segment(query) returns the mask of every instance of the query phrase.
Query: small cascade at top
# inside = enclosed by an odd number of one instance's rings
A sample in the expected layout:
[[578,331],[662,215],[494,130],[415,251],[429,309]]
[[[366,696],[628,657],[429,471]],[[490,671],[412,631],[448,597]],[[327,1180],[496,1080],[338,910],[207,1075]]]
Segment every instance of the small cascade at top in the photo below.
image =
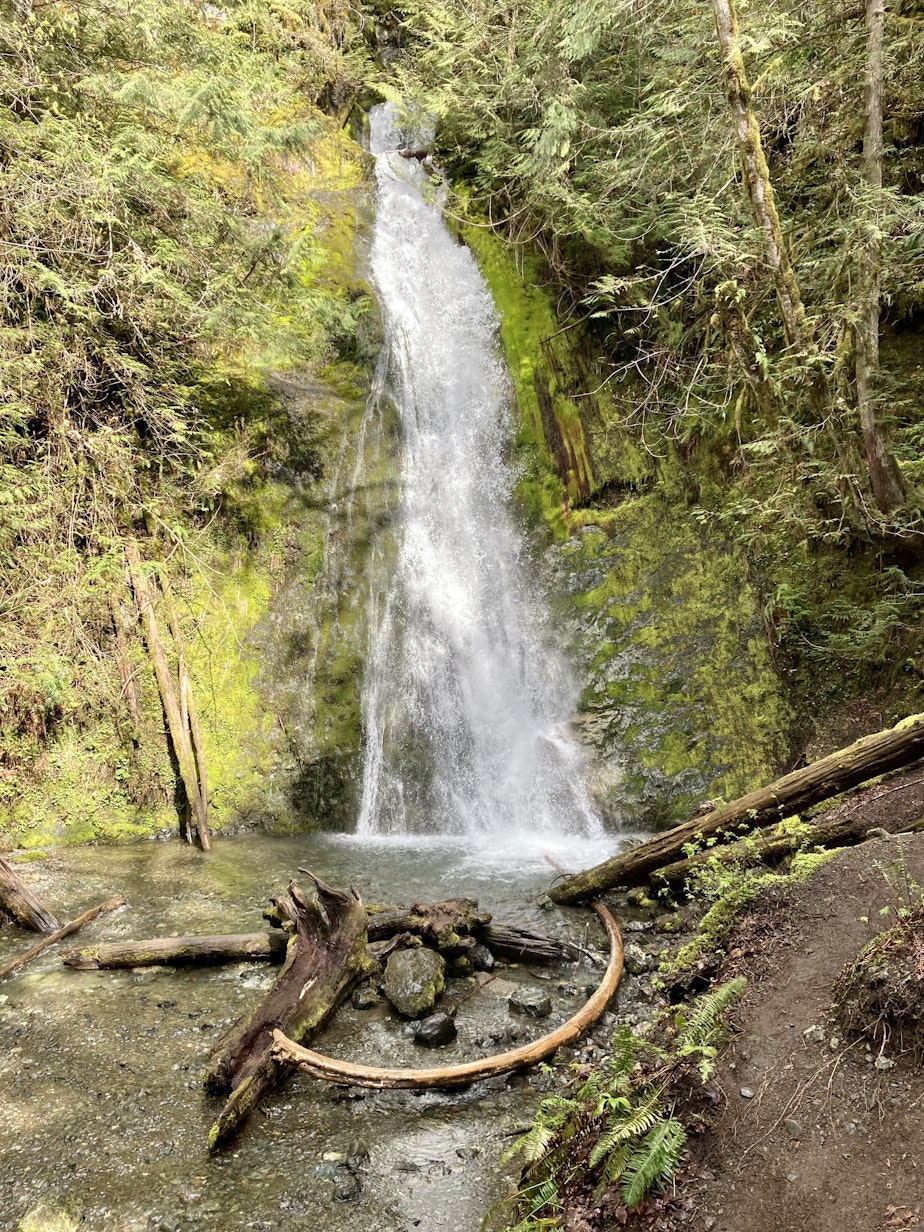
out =
[[447,232],[431,178],[418,160],[397,154],[398,148],[421,145],[421,133],[401,129],[396,108],[384,103],[370,113],[371,149],[376,158],[377,208],[370,264],[384,320],[388,395],[397,407],[403,430],[402,473],[392,541],[379,545],[372,588],[371,639],[364,683],[365,765],[359,837],[432,836],[455,838],[472,847],[541,853],[573,849],[575,839],[600,839],[603,831],[583,787],[582,754],[567,732],[576,692],[564,663],[551,645],[542,603],[524,565],[524,545],[509,504],[515,477],[504,459],[509,437],[508,378],[499,356],[495,308],[472,255]]

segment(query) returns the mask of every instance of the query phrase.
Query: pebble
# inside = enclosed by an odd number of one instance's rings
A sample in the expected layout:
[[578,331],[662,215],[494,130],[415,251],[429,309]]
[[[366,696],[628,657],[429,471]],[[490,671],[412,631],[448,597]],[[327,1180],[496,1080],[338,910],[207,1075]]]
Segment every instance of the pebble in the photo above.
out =
[[785,1122],[785,1129],[790,1138],[794,1140],[799,1140],[802,1136],[802,1127],[798,1121],[790,1119]]
[[754,1092],[751,1088],[747,1087],[742,1087],[740,1090],[740,1096],[745,1099],[752,1099],[754,1096]]

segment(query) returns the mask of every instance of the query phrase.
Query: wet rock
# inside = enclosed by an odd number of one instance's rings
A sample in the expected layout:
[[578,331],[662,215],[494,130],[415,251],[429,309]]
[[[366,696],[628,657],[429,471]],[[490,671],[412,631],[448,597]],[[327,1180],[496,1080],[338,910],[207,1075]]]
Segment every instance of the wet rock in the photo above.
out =
[[546,993],[538,989],[521,988],[509,996],[508,1005],[510,1012],[536,1019],[544,1018],[550,1014],[552,1009],[551,1000]]
[[636,920],[626,922],[621,926],[623,933],[630,932],[642,932],[651,931],[653,925],[651,921]]
[[414,1042],[427,1047],[438,1047],[450,1043],[456,1038],[457,1030],[453,1017],[448,1013],[438,1012],[421,1020],[414,1026],[413,1033]]
[[333,1179],[333,1195],[336,1202],[356,1202],[361,1195],[361,1180],[356,1173],[346,1168],[339,1169]]
[[685,931],[685,924],[682,916],[678,912],[660,917],[655,923],[655,931],[660,934],[677,934]]
[[379,997],[378,990],[374,984],[370,983],[364,983],[357,987],[354,991],[351,997],[351,1003],[353,1007],[358,1010],[367,1010],[372,1008],[378,1003]]
[[627,895],[627,902],[633,906],[645,909],[650,909],[657,905],[655,899],[652,898],[644,888],[639,887],[629,891]]
[[652,961],[641,946],[633,942],[627,942],[624,949],[624,962],[626,971],[633,975],[638,975],[649,970]]
[[450,966],[450,974],[455,977],[459,978],[463,978],[471,975],[475,969],[469,955],[463,955],[452,959]]
[[427,948],[397,951],[388,957],[385,973],[385,994],[392,1006],[402,1015],[409,1018],[419,1018],[428,1014],[433,1008],[444,987],[445,963],[441,955]]
[[488,947],[478,942],[470,951],[469,955],[473,968],[477,971],[487,972],[493,970],[495,963],[494,955]]

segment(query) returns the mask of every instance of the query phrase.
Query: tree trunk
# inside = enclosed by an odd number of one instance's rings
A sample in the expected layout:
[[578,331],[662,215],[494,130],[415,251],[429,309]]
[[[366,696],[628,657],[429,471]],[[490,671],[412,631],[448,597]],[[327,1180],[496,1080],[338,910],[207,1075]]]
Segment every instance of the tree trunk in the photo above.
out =
[[56,918],[42,906],[10,864],[0,855],[0,909],[9,914],[22,927],[32,931],[49,934],[54,933],[60,926]]
[[189,729],[188,717],[184,719],[183,705],[177,695],[154,613],[152,596],[143,572],[139,550],[134,540],[125,544],[126,559],[159,689],[171,739],[190,809],[203,851],[209,851],[211,846],[206,807]]
[[884,0],[867,0],[867,46],[866,111],[863,150],[863,173],[870,190],[871,202],[867,214],[867,237],[860,258],[861,300],[856,328],[856,393],[860,423],[873,497],[880,511],[888,515],[905,502],[905,489],[903,478],[889,446],[887,430],[878,419],[872,387],[879,367],[880,289],[881,251],[879,208],[877,198],[882,188],[883,122],[882,110]]
[[288,937],[278,932],[198,936],[183,936],[108,943],[71,950],[61,956],[64,963],[79,970],[128,968],[166,965],[171,966],[207,965],[245,961],[282,961],[286,951]]
[[120,896],[116,896],[89,910],[49,935],[42,941],[8,962],[0,966],[0,980],[4,979],[56,943],[74,934],[101,914],[125,905],[126,900]]
[[287,1068],[271,1057],[272,1031],[279,1029],[301,1044],[319,1030],[354,985],[377,969],[366,950],[366,913],[360,897],[336,890],[314,877],[316,893],[307,899],[294,883],[289,885],[288,897],[296,928],[289,941],[284,965],[276,981],[254,1012],[238,1023],[221,1039],[211,1057],[205,1083],[213,1091],[232,1091],[231,1097],[210,1131],[209,1144],[213,1151],[227,1141],[264,1097],[285,1076]]
[[924,716],[919,715],[891,729],[862,739],[847,748],[809,765],[702,817],[694,818],[652,838],[638,847],[575,876],[550,889],[549,896],[558,903],[574,903],[621,884],[633,884],[648,878],[655,870],[679,859],[686,844],[698,842],[720,832],[747,831],[793,814],[877,776],[907,765],[924,755]]
[[605,925],[610,943],[610,960],[599,987],[579,1013],[555,1031],[532,1043],[506,1053],[463,1064],[424,1070],[397,1070],[361,1065],[332,1059],[299,1046],[278,1029],[274,1032],[273,1055],[278,1062],[294,1064],[313,1077],[377,1089],[410,1089],[455,1087],[535,1064],[547,1058],[558,1048],[573,1043],[603,1012],[617,987],[623,971],[623,942],[615,922],[606,907],[598,903],[595,908]]
[[809,352],[812,346],[801,295],[787,253],[759,128],[751,103],[751,90],[740,49],[738,25],[732,0],[713,0],[716,25],[725,71],[726,92],[732,113],[736,137],[752,214],[762,237],[764,255],[771,272],[788,344],[800,351]]

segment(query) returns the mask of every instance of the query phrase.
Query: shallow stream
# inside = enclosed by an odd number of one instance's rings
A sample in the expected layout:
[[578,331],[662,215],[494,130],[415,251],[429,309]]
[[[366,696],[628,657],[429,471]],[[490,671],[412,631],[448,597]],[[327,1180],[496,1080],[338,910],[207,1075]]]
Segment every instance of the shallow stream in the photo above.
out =
[[[203,1093],[200,1073],[223,1025],[256,1002],[275,969],[255,964],[199,969],[74,972],[51,951],[4,984],[0,993],[0,1230],[12,1230],[41,1203],[68,1208],[94,1232],[281,1230],[473,1232],[510,1183],[498,1161],[513,1132],[531,1117],[543,1075],[486,1081],[455,1093],[361,1092],[297,1077],[267,1102],[225,1153],[209,1158],[206,1135],[221,1102]],[[494,912],[496,920],[538,928],[603,945],[602,933],[587,913],[541,909],[536,901],[554,873],[546,864],[520,874],[474,866],[460,846],[385,843],[371,847],[331,836],[309,835],[293,838],[248,837],[217,842],[209,858],[177,842],[67,850],[22,870],[28,881],[63,920],[118,892],[130,905],[90,925],[72,944],[160,935],[259,930],[268,897],[306,866],[334,884],[354,884],[367,902],[408,902],[468,894]],[[384,1002],[370,1012],[344,1007],[318,1045],[324,1052],[392,1065],[444,1064],[495,1051],[546,1032],[573,1014],[600,971],[585,960],[578,969],[505,968],[481,988],[473,979],[448,981],[444,1002],[458,1004],[456,1044],[431,1052],[414,1044]],[[539,984],[552,995],[553,1015],[537,1023],[510,1015],[506,997],[511,981]],[[0,961],[29,944],[20,929],[0,929]]]

